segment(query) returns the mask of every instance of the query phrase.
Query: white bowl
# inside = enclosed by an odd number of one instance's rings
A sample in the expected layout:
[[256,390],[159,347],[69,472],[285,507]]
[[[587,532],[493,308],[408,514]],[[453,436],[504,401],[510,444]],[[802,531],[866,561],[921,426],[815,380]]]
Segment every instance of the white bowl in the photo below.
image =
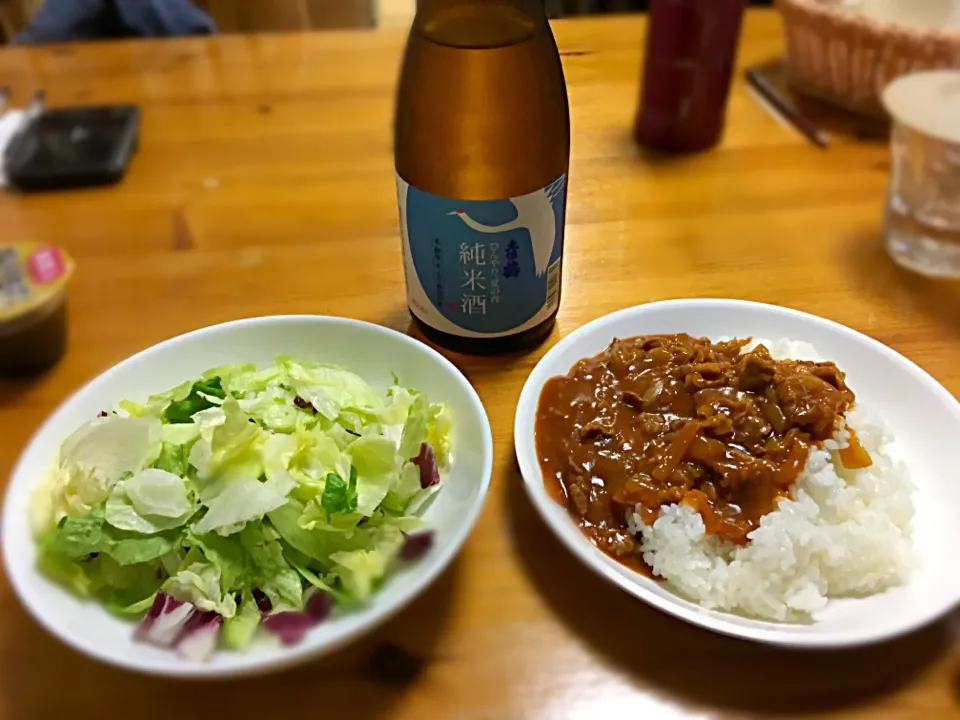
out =
[[[869,643],[902,634],[945,614],[960,601],[960,575],[956,553],[960,545],[960,484],[952,452],[960,435],[960,405],[943,387],[910,361],[880,343],[834,322],[796,311],[744,301],[695,299],[658,302],[626,309],[601,318],[582,327],[554,346],[534,368],[521,393],[515,420],[515,447],[527,491],[537,510],[567,548],[602,577],[653,606],[686,621],[720,633],[773,644],[812,647],[838,647]],[[549,497],[544,485],[533,442],[535,415],[541,388],[550,377],[566,374],[577,360],[600,353],[614,338],[682,332],[711,338],[752,336],[771,339],[788,338],[812,343],[820,355],[838,363],[863,406],[871,408],[894,432],[900,454],[907,463],[915,489],[914,543],[918,561],[907,584],[864,599],[831,599],[812,624],[780,624],[707,610],[673,593],[665,584],[635,573],[597,549],[577,527],[565,509]]]
[[[338,648],[392,616],[428,586],[454,558],[475,523],[484,502],[492,468],[492,440],[488,419],[476,392],[464,376],[440,354],[416,340],[380,326],[348,319],[316,316],[277,316],[241,320],[207,328],[165,341],[130,358],[108,370],[67,400],[43,425],[23,452],[10,481],[3,513],[2,544],[8,576],[21,601],[47,630],[79,651],[103,661],[142,672],[174,676],[216,676],[258,674],[314,658]],[[133,641],[134,625],[111,615],[94,602],[82,602],[39,573],[35,567],[35,545],[31,534],[28,509],[31,492],[41,480],[64,437],[81,424],[123,398],[140,399],[198,376],[203,370],[244,360],[266,365],[279,353],[345,365],[379,388],[387,389],[394,371],[404,384],[425,392],[431,400],[448,403],[454,415],[451,468],[445,484],[423,517],[435,532],[434,548],[423,558],[390,577],[365,608],[342,614],[317,626],[298,644],[291,647],[259,646],[246,653],[219,651],[206,663],[189,663],[172,652]]]

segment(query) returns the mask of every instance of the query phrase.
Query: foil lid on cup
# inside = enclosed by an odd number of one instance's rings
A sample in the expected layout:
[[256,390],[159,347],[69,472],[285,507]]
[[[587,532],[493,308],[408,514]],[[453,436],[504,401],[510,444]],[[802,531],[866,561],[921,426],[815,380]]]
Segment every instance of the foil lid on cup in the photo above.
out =
[[3,325],[25,317],[48,304],[51,300],[61,294],[73,273],[75,263],[65,251],[55,246],[30,242],[20,242],[11,244],[0,244],[0,331]]

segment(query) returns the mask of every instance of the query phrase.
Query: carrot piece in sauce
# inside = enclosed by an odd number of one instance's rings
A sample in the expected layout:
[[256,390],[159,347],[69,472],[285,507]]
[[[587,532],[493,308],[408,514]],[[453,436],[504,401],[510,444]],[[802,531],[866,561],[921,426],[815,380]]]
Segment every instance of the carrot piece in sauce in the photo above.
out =
[[839,458],[844,468],[849,469],[860,469],[868,467],[872,465],[872,460],[869,453],[860,442],[854,430],[849,427],[849,441],[847,446],[839,450]]

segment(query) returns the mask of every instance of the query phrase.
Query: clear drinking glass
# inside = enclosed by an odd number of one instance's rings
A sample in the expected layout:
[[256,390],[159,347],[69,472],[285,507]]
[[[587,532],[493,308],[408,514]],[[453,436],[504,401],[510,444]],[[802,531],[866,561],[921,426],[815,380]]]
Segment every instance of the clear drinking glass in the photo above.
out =
[[884,225],[885,242],[888,253],[898,264],[927,276],[960,278],[960,72],[951,70],[919,73],[898,78],[885,89],[882,99],[894,122],[891,137],[891,173]]

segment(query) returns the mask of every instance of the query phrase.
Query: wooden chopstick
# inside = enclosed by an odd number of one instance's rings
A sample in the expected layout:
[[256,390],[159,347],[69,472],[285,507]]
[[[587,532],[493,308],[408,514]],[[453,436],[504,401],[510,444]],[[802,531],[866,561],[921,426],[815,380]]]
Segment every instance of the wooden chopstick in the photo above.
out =
[[793,103],[771,84],[758,68],[748,68],[745,73],[746,82],[786,121],[798,130],[814,144],[823,149],[828,148],[830,143],[829,138],[816,124],[800,112]]

